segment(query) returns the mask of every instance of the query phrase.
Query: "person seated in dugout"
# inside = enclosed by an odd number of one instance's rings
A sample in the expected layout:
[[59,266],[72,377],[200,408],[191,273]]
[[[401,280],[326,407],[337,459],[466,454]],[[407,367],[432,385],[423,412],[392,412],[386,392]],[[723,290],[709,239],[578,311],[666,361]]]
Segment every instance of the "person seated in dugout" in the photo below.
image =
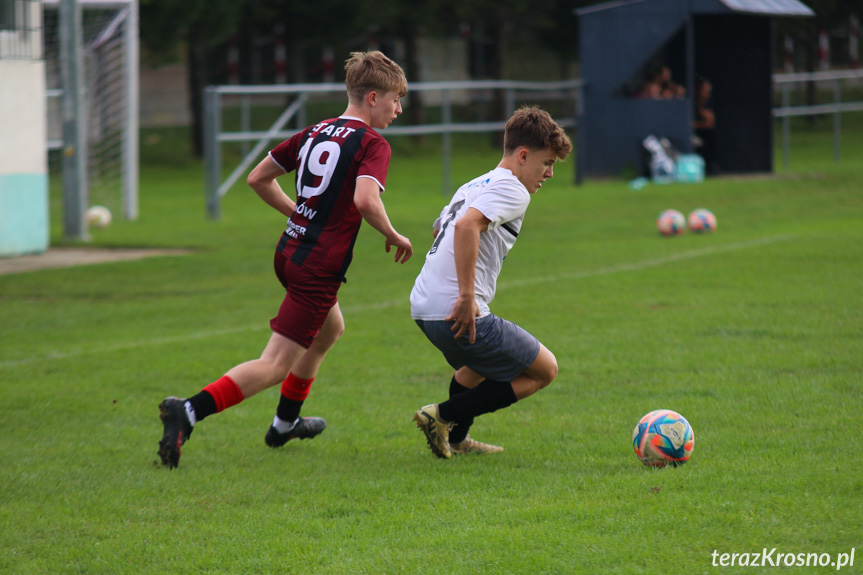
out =
[[661,97],[665,99],[684,98],[686,94],[686,89],[685,87],[674,82],[672,79],[671,69],[664,65],[660,70],[659,75],[659,82],[661,90]]
[[646,75],[641,88],[635,95],[636,98],[643,99],[662,99],[662,93],[661,78],[659,70],[650,70]]
[[666,66],[653,68],[647,73],[641,88],[635,95],[636,98],[647,99],[672,99],[685,97],[686,93],[685,87],[676,83],[672,79],[672,74],[670,68]]
[[715,159],[715,135],[716,119],[711,100],[712,94],[712,83],[705,77],[697,75],[695,89],[695,116],[692,126],[695,131],[696,151],[705,159],[705,173],[715,174],[718,170]]

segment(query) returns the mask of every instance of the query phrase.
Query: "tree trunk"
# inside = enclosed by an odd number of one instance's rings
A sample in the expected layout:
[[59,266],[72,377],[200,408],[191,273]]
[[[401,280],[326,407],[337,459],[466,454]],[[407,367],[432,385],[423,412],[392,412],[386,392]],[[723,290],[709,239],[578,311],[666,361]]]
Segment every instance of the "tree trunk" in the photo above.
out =
[[[420,74],[418,40],[418,35],[412,26],[402,26],[403,32],[402,37],[405,47],[405,72],[409,82],[420,82]],[[425,112],[423,103],[422,92],[412,92],[410,99],[410,105],[407,109],[409,124],[414,125],[421,125],[425,123]]]
[[[806,58],[806,72],[813,73],[816,71],[818,63],[819,35],[820,26],[811,26],[809,35],[807,33]],[[817,104],[817,86],[815,81],[810,81],[806,83],[806,105],[813,106]],[[817,116],[807,116],[808,123],[814,125],[817,121]]]
[[189,101],[192,122],[191,139],[193,156],[200,159],[203,155],[203,91],[206,86],[206,45],[199,40],[200,36],[195,33],[191,33],[187,45]]
[[[487,30],[491,42],[490,47],[492,56],[488,72],[491,78],[495,80],[503,80],[503,62],[506,52],[505,40],[507,35],[502,32],[505,22],[499,11],[494,11],[494,22]],[[506,93],[502,90],[496,89],[492,91],[493,96],[492,107],[492,116],[494,120],[508,120],[514,110],[506,110]],[[495,132],[491,134],[491,145],[499,149],[503,146],[504,136],[503,132]]]

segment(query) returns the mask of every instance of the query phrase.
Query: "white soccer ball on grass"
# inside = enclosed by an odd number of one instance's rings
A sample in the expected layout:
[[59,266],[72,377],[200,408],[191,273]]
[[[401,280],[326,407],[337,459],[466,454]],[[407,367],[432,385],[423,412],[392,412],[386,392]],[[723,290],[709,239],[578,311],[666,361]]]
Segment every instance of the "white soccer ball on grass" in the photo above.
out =
[[107,227],[112,222],[112,216],[111,212],[107,207],[99,205],[92,206],[86,211],[85,216],[86,222],[88,226],[100,229]]

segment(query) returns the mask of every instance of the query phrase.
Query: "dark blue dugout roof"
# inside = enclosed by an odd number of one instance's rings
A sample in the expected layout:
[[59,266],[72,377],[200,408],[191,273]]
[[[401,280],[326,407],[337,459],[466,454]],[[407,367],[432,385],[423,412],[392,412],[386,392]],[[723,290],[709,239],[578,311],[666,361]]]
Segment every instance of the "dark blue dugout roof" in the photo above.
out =
[[[735,13],[755,15],[778,16],[813,16],[814,12],[808,7],[797,0],[692,0],[690,5],[691,13],[696,14],[712,14]],[[577,9],[576,13],[580,16],[637,4],[649,4],[652,0],[625,0],[616,2],[609,2]]]

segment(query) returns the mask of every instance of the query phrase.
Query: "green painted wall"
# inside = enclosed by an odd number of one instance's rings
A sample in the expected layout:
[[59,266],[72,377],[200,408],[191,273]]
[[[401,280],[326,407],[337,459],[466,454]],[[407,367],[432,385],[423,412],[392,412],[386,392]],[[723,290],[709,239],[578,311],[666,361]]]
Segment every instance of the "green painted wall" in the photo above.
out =
[[49,241],[48,179],[46,174],[13,174],[9,175],[0,175],[0,258],[25,254],[41,253],[48,249]]

